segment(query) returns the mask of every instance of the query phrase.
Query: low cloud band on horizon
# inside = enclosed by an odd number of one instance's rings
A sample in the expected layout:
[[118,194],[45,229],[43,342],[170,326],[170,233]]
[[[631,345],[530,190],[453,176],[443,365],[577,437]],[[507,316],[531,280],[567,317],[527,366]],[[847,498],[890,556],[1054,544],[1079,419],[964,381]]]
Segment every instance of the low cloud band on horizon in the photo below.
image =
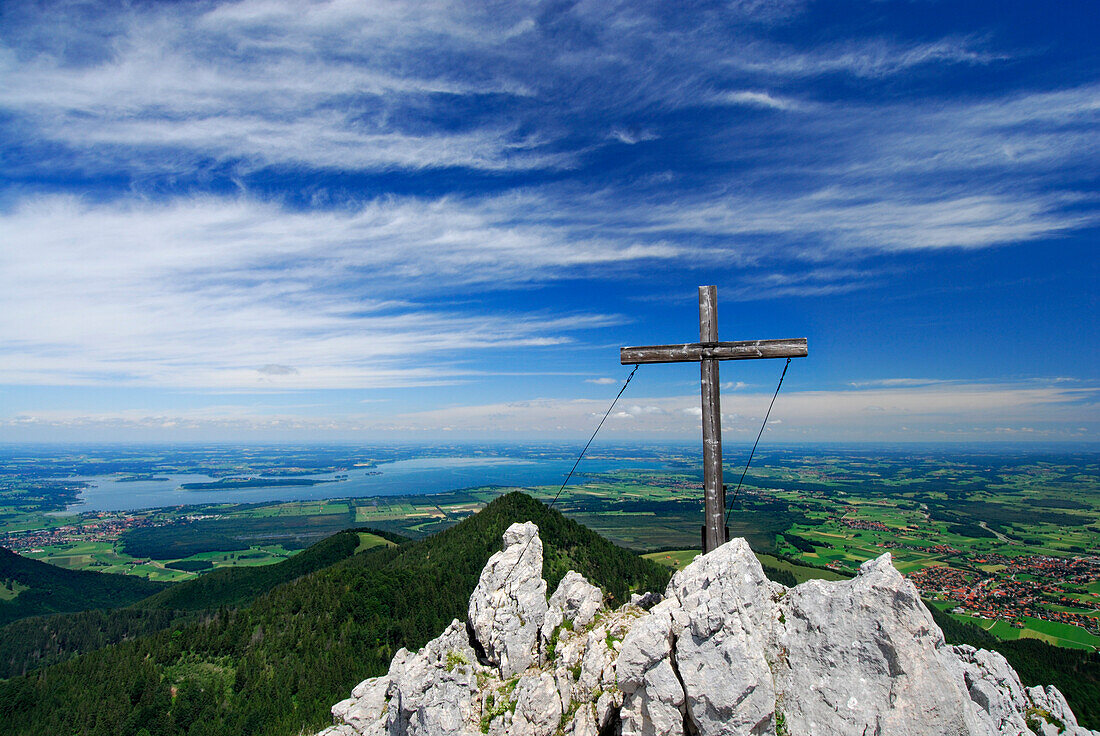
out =
[[[774,408],[767,436],[775,440],[804,441],[854,440],[859,441],[973,441],[1006,439],[1100,441],[1100,422],[1096,410],[1100,388],[1073,386],[1053,382],[1046,385],[957,384],[828,391],[795,391],[783,393]],[[180,413],[150,413],[137,410],[99,414],[47,411],[0,419],[0,439],[11,441],[14,431],[34,429],[80,432],[100,429],[161,431],[163,441],[186,431],[230,431],[256,438],[288,435],[333,437],[432,436],[583,438],[606,409],[606,401],[584,399],[535,399],[502,403],[454,407],[410,413],[314,417],[280,413],[256,414],[251,406],[210,408]],[[609,438],[676,438],[686,440],[699,436],[698,397],[680,396],[656,398],[627,398],[609,418],[601,436]],[[752,441],[772,394],[768,393],[739,393],[723,407],[723,434],[729,442]]]

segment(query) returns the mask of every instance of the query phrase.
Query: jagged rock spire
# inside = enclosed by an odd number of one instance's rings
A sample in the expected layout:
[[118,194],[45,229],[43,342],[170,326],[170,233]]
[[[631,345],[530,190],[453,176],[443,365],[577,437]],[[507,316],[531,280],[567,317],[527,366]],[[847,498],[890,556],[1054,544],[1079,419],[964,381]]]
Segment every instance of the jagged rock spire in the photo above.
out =
[[546,596],[547,584],[542,577],[543,549],[537,526],[531,522],[513,524],[504,532],[502,550],[491,557],[482,572],[478,583],[470,599],[468,610],[468,623],[483,653],[485,663],[499,667],[502,677],[506,678],[523,671],[536,660],[539,634],[548,608]]

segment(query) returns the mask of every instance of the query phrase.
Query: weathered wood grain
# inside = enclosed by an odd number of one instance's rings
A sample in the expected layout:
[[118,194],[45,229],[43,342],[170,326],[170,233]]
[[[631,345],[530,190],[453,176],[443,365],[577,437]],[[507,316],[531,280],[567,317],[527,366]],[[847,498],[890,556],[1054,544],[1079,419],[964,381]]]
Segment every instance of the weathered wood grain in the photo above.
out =
[[685,362],[697,362],[705,359],[726,360],[734,360],[807,357],[808,353],[807,338],[791,338],[727,342],[707,342],[666,345],[656,345],[621,348],[621,365]]
[[[701,397],[705,505],[704,552],[710,551],[725,543],[724,522],[725,499],[723,489],[720,392],[718,358],[703,356],[701,360]],[[699,286],[698,293],[701,344],[713,344],[718,342],[717,315],[717,295],[715,286]]]

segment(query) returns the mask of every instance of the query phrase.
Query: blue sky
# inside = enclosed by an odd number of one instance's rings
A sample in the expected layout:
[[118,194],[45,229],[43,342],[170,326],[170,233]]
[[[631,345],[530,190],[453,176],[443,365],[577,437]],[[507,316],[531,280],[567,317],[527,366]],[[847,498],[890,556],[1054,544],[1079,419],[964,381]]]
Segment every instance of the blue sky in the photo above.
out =
[[[776,441],[1098,441],[1100,435],[1097,309],[1100,154],[1100,25],[1094,3],[957,2],[491,3],[246,0],[233,3],[4,3],[0,15],[0,440],[289,441],[500,438],[584,439],[626,376],[617,347],[697,339],[696,286],[717,283],[723,340],[808,336],[811,357],[793,363],[769,432]],[[643,440],[698,437],[697,367],[643,366],[605,430],[611,436]],[[778,360],[722,364],[726,441],[751,441],[783,365]]]

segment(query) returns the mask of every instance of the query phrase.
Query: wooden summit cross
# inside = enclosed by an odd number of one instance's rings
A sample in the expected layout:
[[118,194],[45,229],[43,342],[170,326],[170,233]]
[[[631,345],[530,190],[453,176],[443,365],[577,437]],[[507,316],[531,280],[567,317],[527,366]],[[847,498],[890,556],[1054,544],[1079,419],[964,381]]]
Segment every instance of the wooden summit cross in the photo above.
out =
[[721,440],[721,420],[718,361],[751,359],[804,357],[808,355],[807,340],[803,338],[723,342],[718,341],[716,310],[717,286],[698,286],[700,330],[700,342],[696,343],[621,348],[621,365],[650,363],[701,362],[702,428],[704,459],[705,521],[703,536],[703,553],[709,552],[727,541],[724,519],[725,493],[723,482]]

